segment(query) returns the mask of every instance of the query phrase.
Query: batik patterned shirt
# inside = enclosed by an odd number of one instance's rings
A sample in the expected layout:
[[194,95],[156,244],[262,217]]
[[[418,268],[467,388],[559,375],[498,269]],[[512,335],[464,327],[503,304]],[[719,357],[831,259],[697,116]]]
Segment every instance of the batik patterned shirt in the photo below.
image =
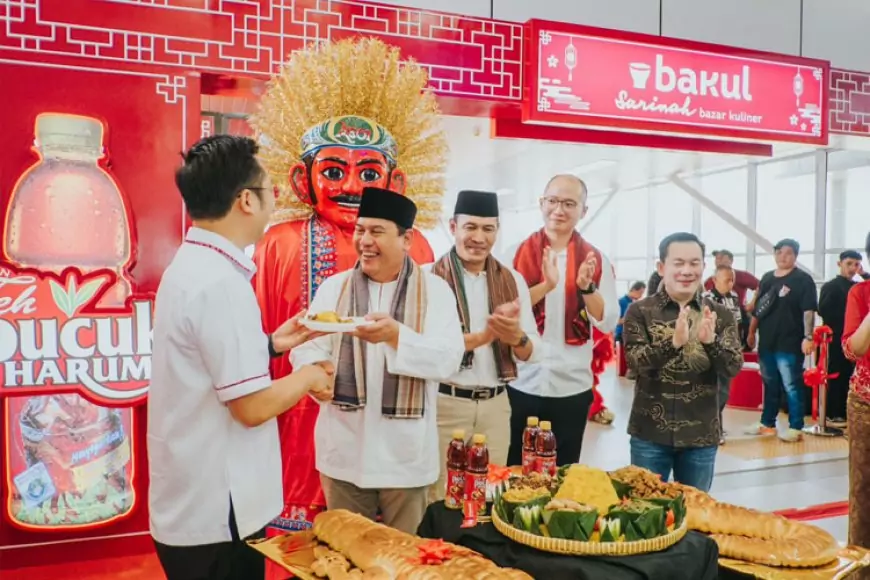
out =
[[[623,339],[627,366],[635,372],[637,380],[628,429],[629,434],[643,440],[677,448],[694,448],[718,445],[720,437],[718,377],[734,378],[744,365],[737,323],[728,308],[698,294],[689,303],[689,341],[680,348],[673,347],[673,338],[680,307],[664,290],[636,302],[629,307],[624,320]],[[704,345],[697,336],[705,305],[717,314],[715,341]]]

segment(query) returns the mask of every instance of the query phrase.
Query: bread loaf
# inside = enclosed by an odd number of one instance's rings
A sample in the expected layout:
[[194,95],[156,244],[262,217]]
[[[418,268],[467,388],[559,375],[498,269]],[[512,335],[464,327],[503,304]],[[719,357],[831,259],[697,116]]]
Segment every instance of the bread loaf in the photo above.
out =
[[675,484],[683,491],[687,507],[687,522],[690,529],[710,534],[717,543],[722,556],[770,566],[799,568],[823,566],[837,559],[839,551],[839,544],[829,533],[817,527],[790,520],[778,515],[715,501],[710,495],[688,486]]
[[418,547],[424,544],[425,540],[376,523],[360,515],[344,510],[329,510],[316,515],[313,530],[318,539],[346,557],[364,572],[364,578],[382,580],[451,580],[460,578],[464,580],[533,580],[530,576],[521,571],[501,568],[474,551],[453,544],[451,557],[439,565],[424,565],[417,563],[420,555]]

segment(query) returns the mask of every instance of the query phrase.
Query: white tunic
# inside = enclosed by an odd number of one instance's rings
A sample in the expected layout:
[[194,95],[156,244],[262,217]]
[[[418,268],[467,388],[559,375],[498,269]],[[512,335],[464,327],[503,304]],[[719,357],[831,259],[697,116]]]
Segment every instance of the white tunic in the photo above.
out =
[[[367,390],[365,408],[355,411],[343,411],[331,403],[322,404],[315,429],[316,468],[328,477],[369,489],[422,487],[437,481],[440,469],[436,416],[437,384],[450,376],[461,364],[464,342],[452,292],[444,280],[425,271],[428,301],[423,331],[421,335],[401,324],[397,350],[383,343],[366,345],[365,381]],[[390,373],[426,379],[425,411],[422,419],[396,419],[383,416],[381,406],[385,366]],[[325,336],[306,343],[290,352],[293,368],[334,358],[332,336]],[[330,277],[319,288],[309,308],[311,313],[336,310],[343,280],[353,272],[347,271]],[[381,284],[369,281],[370,313],[389,313],[397,282]]]
[[[462,387],[497,387],[503,385],[498,377],[494,352],[491,344],[475,348],[472,367],[468,369],[458,370],[444,382],[451,385]],[[463,268],[464,283],[470,321],[470,333],[476,333],[485,331],[489,314],[489,295],[486,272],[475,274],[470,273]],[[513,269],[508,267],[516,282],[520,308],[520,327],[529,338],[533,349],[532,354],[527,362],[541,361],[542,341],[537,328],[532,310],[529,289],[523,277]],[[454,306],[456,301],[459,297],[454,297]]]
[[[594,342],[590,340],[581,345],[569,345],[565,343],[565,312],[566,284],[576,289],[576,274],[565,276],[567,268],[567,248],[557,253],[557,266],[560,273],[560,282],[556,288],[545,296],[545,328],[542,336],[544,344],[542,355],[537,362],[520,363],[518,367],[519,377],[511,386],[529,394],[545,397],[567,397],[590,390],[593,386],[593,376],[591,366]],[[593,325],[606,334],[614,331],[618,322],[620,311],[612,266],[607,257],[601,254],[602,272],[598,290],[604,300],[604,313],[601,321],[588,316]],[[514,248],[511,263],[516,252]]]
[[160,543],[175,546],[190,546],[231,541],[229,518],[231,497],[240,537],[250,536],[280,514],[283,502],[280,447],[275,419],[251,429],[234,420],[225,403],[270,387],[268,340],[262,329],[260,310],[250,282],[256,267],[240,249],[221,236],[193,227],[162,277],[156,298],[151,383],[148,404],[147,435],[150,480],[149,499],[151,535]]

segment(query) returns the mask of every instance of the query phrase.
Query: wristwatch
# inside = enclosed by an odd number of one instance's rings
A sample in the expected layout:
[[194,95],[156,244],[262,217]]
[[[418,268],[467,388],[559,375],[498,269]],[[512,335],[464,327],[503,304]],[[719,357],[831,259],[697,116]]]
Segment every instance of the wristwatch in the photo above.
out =
[[509,345],[513,348],[522,348],[528,345],[528,344],[530,340],[527,334],[524,333],[517,344],[511,345]]
[[586,289],[581,289],[579,290],[580,294],[585,295],[590,295],[596,292],[597,291],[597,287],[593,281]]
[[268,335],[268,349],[270,358],[277,358],[281,356],[281,353],[277,352],[274,347],[272,335]]

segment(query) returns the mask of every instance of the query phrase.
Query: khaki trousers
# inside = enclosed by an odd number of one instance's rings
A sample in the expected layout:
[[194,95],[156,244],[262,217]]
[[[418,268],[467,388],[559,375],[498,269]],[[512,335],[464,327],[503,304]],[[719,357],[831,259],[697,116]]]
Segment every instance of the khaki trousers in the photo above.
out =
[[510,427],[511,407],[506,391],[491,399],[485,400],[471,400],[439,393],[437,399],[437,419],[439,439],[440,476],[437,482],[430,487],[429,502],[444,500],[446,485],[446,453],[454,430],[461,429],[465,431],[466,441],[476,432],[486,435],[491,465],[505,465],[510,444]]
[[415,535],[427,509],[427,487],[383,489],[362,489],[351,483],[330,478],[320,473],[321,482],[328,509],[344,509],[364,516],[374,521],[380,509],[383,523],[388,526],[410,534]]

